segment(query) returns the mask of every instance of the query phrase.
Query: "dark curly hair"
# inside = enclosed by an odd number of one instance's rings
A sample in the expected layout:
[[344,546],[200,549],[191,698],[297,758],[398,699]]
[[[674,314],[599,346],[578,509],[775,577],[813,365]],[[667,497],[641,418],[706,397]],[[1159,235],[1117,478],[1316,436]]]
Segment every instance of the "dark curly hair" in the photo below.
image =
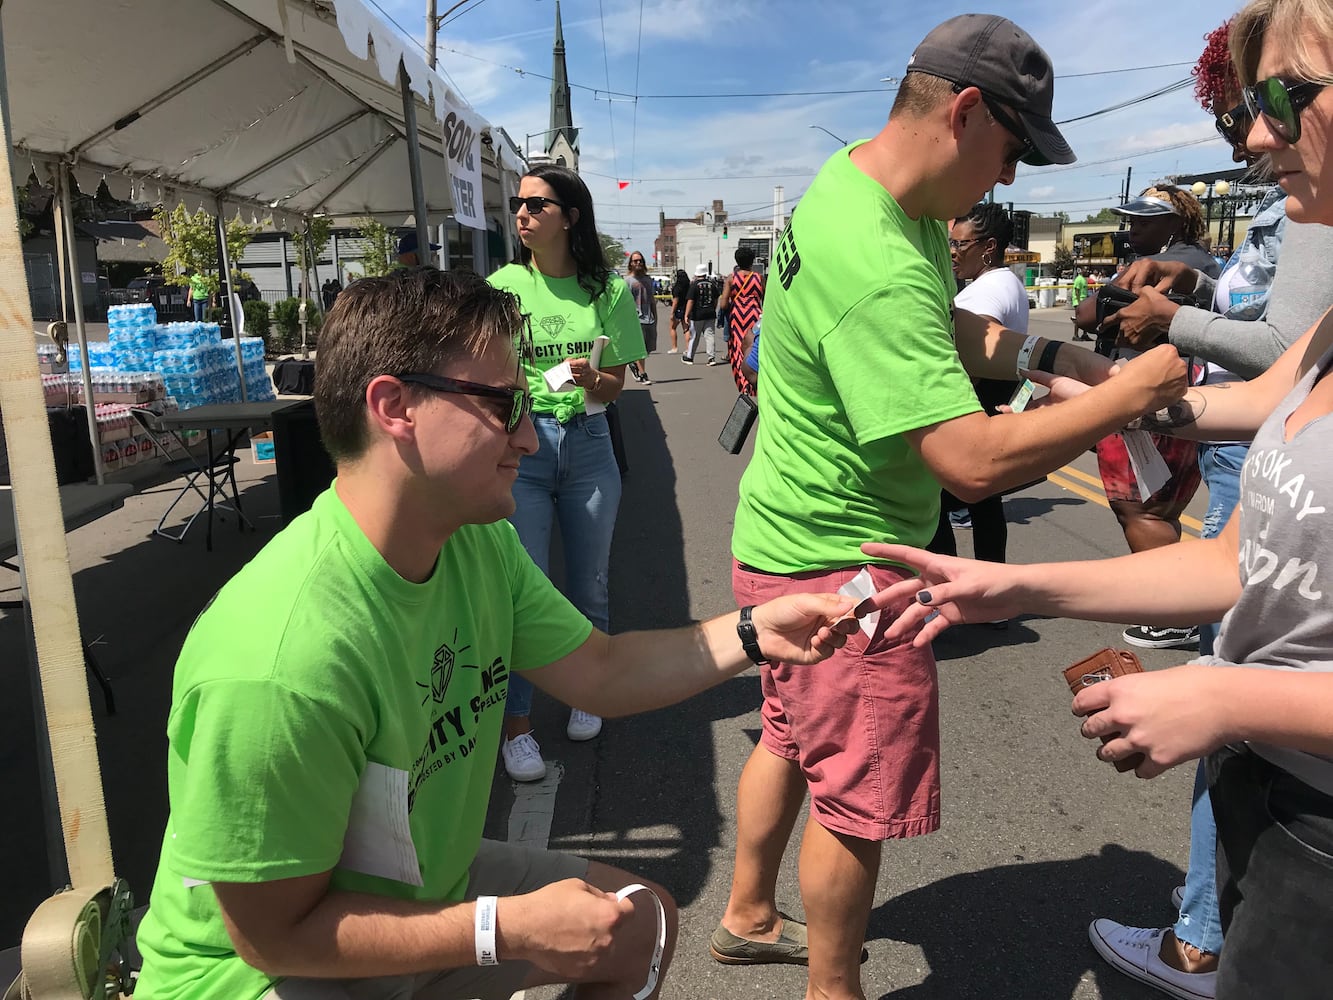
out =
[[1192,193],[1174,185],[1162,184],[1144,189],[1139,197],[1151,197],[1170,202],[1180,220],[1180,239],[1187,244],[1200,244],[1207,232],[1206,223],[1200,203]]
[[1240,93],[1240,86],[1229,48],[1229,38],[1232,21],[1230,19],[1203,37],[1207,44],[1191,73],[1195,80],[1194,95],[1205,112],[1215,115],[1228,111],[1229,107],[1223,106],[1227,99],[1226,95]]
[[[593,300],[605,292],[610,273],[596,227],[592,197],[589,190],[577,173],[566,167],[548,163],[540,163],[531,166],[525,175],[543,181],[553,189],[557,200],[563,204],[562,213],[570,221],[569,236],[570,251],[574,261],[579,285],[587,291]],[[520,261],[524,266],[531,267],[532,252],[524,245],[520,251]],[[578,214],[575,220],[571,213],[575,208]]]

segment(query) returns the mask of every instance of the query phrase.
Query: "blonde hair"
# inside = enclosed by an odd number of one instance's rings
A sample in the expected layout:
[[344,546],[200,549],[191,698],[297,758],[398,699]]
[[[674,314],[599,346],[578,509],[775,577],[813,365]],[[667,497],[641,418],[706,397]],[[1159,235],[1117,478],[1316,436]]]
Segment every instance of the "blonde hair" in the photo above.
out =
[[1233,19],[1230,36],[1230,48],[1237,75],[1242,86],[1252,85],[1258,80],[1258,68],[1264,44],[1269,39],[1276,50],[1288,53],[1288,70],[1311,82],[1333,83],[1333,72],[1318,69],[1314,51],[1319,41],[1333,38],[1333,0],[1253,0]]

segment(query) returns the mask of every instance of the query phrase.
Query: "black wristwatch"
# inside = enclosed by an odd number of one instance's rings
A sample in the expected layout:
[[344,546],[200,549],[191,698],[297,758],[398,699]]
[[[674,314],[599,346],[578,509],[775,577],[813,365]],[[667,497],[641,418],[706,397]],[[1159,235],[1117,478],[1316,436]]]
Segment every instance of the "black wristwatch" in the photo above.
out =
[[740,609],[739,618],[737,624],[737,632],[746,655],[756,664],[765,665],[770,662],[759,647],[757,631],[751,620],[752,606],[747,606]]

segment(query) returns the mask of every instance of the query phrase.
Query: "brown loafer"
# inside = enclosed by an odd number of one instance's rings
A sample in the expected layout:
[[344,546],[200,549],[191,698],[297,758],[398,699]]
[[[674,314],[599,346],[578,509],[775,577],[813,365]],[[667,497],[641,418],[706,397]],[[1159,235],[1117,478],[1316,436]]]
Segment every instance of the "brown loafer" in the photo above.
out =
[[807,929],[805,925],[780,912],[782,920],[777,941],[761,941],[740,937],[730,932],[719,923],[711,938],[709,950],[712,957],[719,963],[731,965],[784,964],[808,965]]

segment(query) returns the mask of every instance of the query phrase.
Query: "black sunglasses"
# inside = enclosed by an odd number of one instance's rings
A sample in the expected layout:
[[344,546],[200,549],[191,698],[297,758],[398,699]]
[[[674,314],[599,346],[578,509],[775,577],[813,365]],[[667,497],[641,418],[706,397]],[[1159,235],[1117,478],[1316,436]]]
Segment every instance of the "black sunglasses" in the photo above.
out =
[[516,387],[500,387],[423,373],[406,373],[393,376],[401,382],[418,385],[433,391],[507,400],[510,405],[505,424],[506,431],[512,434],[528,414],[532,411],[533,397],[528,389]]
[[539,196],[523,197],[511,196],[509,200],[509,208],[512,214],[516,214],[521,207],[526,207],[530,215],[540,214],[548,204],[561,208],[566,206],[552,199]]
[[1241,103],[1227,111],[1215,117],[1215,126],[1219,134],[1232,146],[1239,149],[1245,148],[1248,135],[1253,125],[1254,120],[1245,102]]
[[983,92],[982,97],[984,103],[994,120],[1013,135],[1022,144],[1021,148],[1008,154],[1005,159],[1006,165],[1014,166],[1024,158],[1032,153],[1035,147],[1026,130],[1017,120]]
[[1307,81],[1291,81],[1275,76],[1260,81],[1244,89],[1245,104],[1253,117],[1262,115],[1270,128],[1282,141],[1289,145],[1297,142],[1301,135],[1300,113],[1311,104],[1327,84]]

